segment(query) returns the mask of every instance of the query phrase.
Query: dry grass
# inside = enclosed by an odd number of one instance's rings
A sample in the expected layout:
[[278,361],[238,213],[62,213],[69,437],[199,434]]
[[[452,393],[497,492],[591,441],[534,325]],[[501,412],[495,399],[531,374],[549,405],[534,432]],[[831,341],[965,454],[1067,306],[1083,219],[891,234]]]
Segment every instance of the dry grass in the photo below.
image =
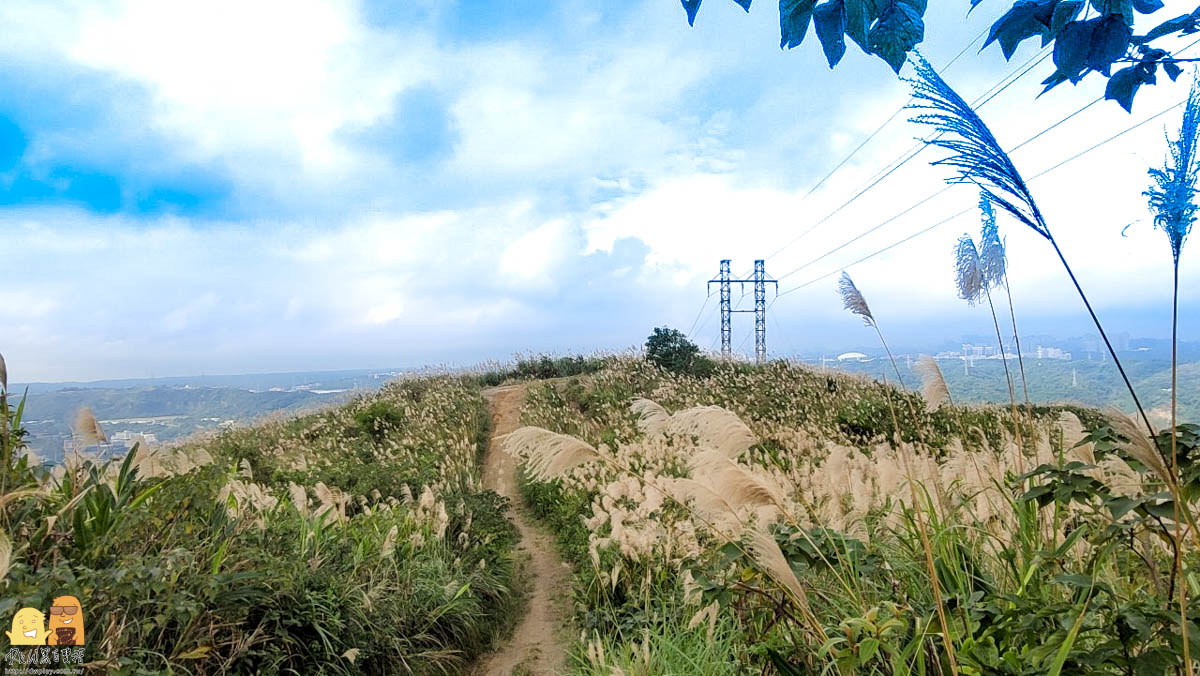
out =
[[921,393],[930,409],[934,409],[944,404],[952,403],[950,392],[940,367],[935,359],[927,355],[921,355],[913,365],[913,369],[921,379]]

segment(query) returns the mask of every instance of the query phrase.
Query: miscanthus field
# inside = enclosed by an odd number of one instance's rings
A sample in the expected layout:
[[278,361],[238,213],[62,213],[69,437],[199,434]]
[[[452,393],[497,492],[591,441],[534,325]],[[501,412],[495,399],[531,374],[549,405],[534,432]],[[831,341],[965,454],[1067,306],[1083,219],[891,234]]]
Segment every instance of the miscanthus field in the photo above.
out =
[[[1056,407],[1026,407],[1014,418],[1009,407],[956,407],[936,372],[930,373],[923,396],[875,382],[778,362],[761,367],[720,363],[702,376],[671,373],[640,360],[619,360],[595,375],[532,385],[528,391],[521,428],[505,441],[524,460],[523,493],[535,512],[559,534],[558,543],[574,567],[575,639],[572,667],[583,673],[1130,674],[1172,673],[1182,662],[1181,615],[1171,601],[1179,584],[1196,593],[1194,529],[1181,541],[1183,566],[1173,566],[1175,507],[1159,439],[1151,440],[1123,413]],[[1185,427],[1178,441],[1185,454],[1195,450],[1195,428]],[[1189,640],[1196,641],[1195,611],[1189,611]]]
[[[1176,451],[1183,490],[1166,487],[1174,475],[1163,459],[1164,436],[1151,440],[1124,413],[1062,406],[958,406],[934,366],[919,391],[782,361],[759,366],[696,359],[682,369],[633,356],[526,361],[507,371],[408,378],[339,408],[108,460],[75,453],[64,466],[43,467],[21,449],[21,405],[4,402],[4,477],[0,537],[0,617],[71,590],[85,608],[90,667],[126,673],[482,673],[479,658],[502,645],[524,613],[529,587],[545,582],[524,573],[509,501],[481,484],[483,453],[507,452],[513,460],[526,513],[548,534],[569,570],[560,642],[566,657],[558,671],[585,674],[1166,674],[1182,666],[1185,615],[1188,641],[1197,641],[1196,612],[1176,606],[1180,587],[1199,593],[1194,517],[1196,428],[1181,425]],[[520,394],[520,425],[491,444],[486,389],[499,383]],[[85,411],[76,432],[84,446],[105,433]]]
[[[106,462],[80,452],[49,472],[20,453],[20,409],[9,409],[5,419],[6,458],[0,528],[0,615],[6,619],[20,606],[45,607],[66,588],[81,599],[87,628],[87,658],[93,668],[131,673],[455,673],[503,632],[521,603],[511,555],[517,532],[505,518],[506,500],[481,488],[477,460],[487,440],[488,418],[477,385],[460,377],[428,377],[393,383],[380,393],[325,412],[230,432],[204,440]],[[104,432],[86,412],[75,435],[86,445]]]

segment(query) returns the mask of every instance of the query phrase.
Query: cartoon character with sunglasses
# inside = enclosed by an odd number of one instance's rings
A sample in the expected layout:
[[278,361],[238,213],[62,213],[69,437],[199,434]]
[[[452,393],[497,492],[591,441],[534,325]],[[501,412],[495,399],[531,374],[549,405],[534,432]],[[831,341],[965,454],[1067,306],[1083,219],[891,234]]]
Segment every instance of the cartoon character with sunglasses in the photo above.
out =
[[61,596],[53,599],[49,614],[48,645],[70,645],[83,646],[85,641],[82,610],[79,600],[73,596]]

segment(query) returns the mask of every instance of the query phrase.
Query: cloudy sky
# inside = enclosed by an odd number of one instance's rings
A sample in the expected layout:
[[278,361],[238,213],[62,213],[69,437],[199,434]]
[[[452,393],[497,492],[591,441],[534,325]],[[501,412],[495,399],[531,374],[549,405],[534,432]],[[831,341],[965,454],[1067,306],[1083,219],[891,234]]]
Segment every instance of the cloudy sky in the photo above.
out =
[[[469,363],[537,350],[586,351],[636,346],[658,324],[690,329],[704,348],[714,345],[717,312],[704,287],[723,257],[741,274],[761,257],[785,294],[770,308],[769,343],[776,354],[870,344],[871,336],[839,307],[835,274],[847,267],[895,341],[916,344],[987,332],[991,318],[955,299],[950,252],[956,236],[979,225],[970,213],[866,261],[856,261],[973,205],[978,195],[960,186],[907,210],[944,186],[929,149],[830,218],[825,218],[910,148],[921,130],[899,113],[908,91],[885,64],[852,46],[840,66],[830,72],[813,37],[791,52],[778,49],[778,8],[761,1],[747,14],[732,2],[708,0],[690,29],[677,0],[577,3],[466,0],[186,2],[5,0],[0,15],[0,226],[5,279],[0,294],[0,348],[16,381]],[[1033,181],[1031,186],[1081,280],[1116,331],[1163,337],[1169,329],[1169,255],[1165,237],[1152,229],[1140,194],[1164,151],[1164,128],[1178,123],[1178,108]],[[1083,309],[1044,241],[1004,219],[1019,317],[1030,330],[1076,336],[1088,331]],[[1188,78],[1142,90],[1130,116],[1111,102],[1097,104],[1012,154],[1028,178],[1184,99]],[[1048,58],[979,110],[1010,149],[1103,94],[1103,80],[1095,76],[1035,98],[1052,67]],[[940,69],[1010,4],[986,0],[968,17],[966,0],[933,4],[924,54]],[[1032,40],[1006,63],[995,45],[978,54],[978,40],[944,74],[969,101],[985,93],[1040,52]],[[1184,338],[1195,338],[1200,267],[1184,253]],[[892,121],[814,192],[811,188],[887,119]],[[751,316],[736,315],[733,342],[751,350]],[[1191,9],[1169,5],[1160,18]]]

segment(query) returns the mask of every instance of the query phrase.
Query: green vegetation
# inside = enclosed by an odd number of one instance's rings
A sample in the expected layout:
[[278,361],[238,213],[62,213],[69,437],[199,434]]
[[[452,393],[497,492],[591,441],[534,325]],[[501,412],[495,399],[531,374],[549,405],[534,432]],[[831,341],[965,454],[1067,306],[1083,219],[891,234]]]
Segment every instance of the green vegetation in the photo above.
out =
[[[1016,0],[1008,11],[993,23],[983,47],[998,43],[1006,60],[1011,58],[1021,42],[1037,38],[1042,46],[1053,44],[1055,72],[1042,82],[1046,91],[1068,81],[1074,85],[1095,71],[1108,79],[1104,96],[1131,112],[1133,98],[1141,85],[1155,85],[1159,67],[1173,82],[1182,71],[1178,58],[1153,43],[1164,44],[1163,38],[1196,32],[1200,9],[1162,21],[1163,1],[1155,0]],[[811,24],[831,69],[845,56],[848,38],[864,52],[881,58],[898,74],[910,54],[924,39],[927,0],[888,0],[877,2],[852,0],[781,0],[779,6],[780,48],[791,49],[803,43]],[[1142,35],[1134,35],[1135,14],[1160,16],[1157,25]],[[702,0],[681,0],[690,25],[694,23]],[[749,12],[752,0],[733,0]],[[971,10],[982,0],[970,0]]]
[[591,357],[577,356],[554,356],[542,354],[518,358],[515,364],[504,365],[484,370],[476,376],[477,381],[483,387],[494,387],[510,381],[520,381],[537,380],[575,376],[597,372],[612,361],[612,357],[596,356]]
[[[639,360],[623,360],[589,377],[532,387],[522,417],[528,427],[510,437],[509,449],[525,458],[523,493],[536,514],[555,530],[564,556],[575,565],[576,621],[582,632],[573,652],[580,673],[743,673],[775,670],[781,673],[1164,674],[1183,667],[1181,614],[1171,604],[1180,584],[1198,592],[1193,576],[1174,574],[1171,473],[1161,460],[1170,434],[1150,441],[1132,420],[1083,409],[1035,408],[1018,447],[1008,406],[966,407],[925,400],[866,379],[781,363],[757,367],[719,363],[710,378],[679,376]],[[1200,489],[1196,428],[1183,427],[1178,438],[1180,476]],[[1190,535],[1180,554],[1185,572],[1200,558]],[[689,667],[671,657],[681,645],[691,645]],[[1198,614],[1189,609],[1189,641],[1196,642]],[[903,442],[886,431],[898,421]],[[1196,514],[1195,497],[1180,506]],[[836,421],[861,420],[853,429]],[[643,650],[647,641],[665,651]]]
[[523,601],[512,563],[517,533],[505,516],[506,500],[481,488],[477,458],[488,437],[488,416],[476,386],[465,378],[428,377],[389,384],[381,392],[320,413],[225,433],[211,440],[153,453],[134,452],[111,462],[76,455],[51,473],[30,465],[20,446],[21,410],[5,404],[0,420],[8,463],[2,468],[6,489],[0,505],[0,617],[24,606],[46,608],[53,596],[70,593],[81,599],[87,623],[87,659],[96,667],[127,672],[346,673],[457,673],[510,626]]
[[645,343],[646,357],[648,361],[672,373],[702,376],[710,374],[714,367],[713,361],[700,353],[699,347],[688,339],[686,335],[675,329],[663,328],[655,328]]
[[[1099,408],[1125,402],[1120,408],[1130,413],[1134,412],[1123,383],[1110,361],[1062,360],[1031,360],[1026,355],[1025,366],[1027,371],[1030,399],[1036,403],[1070,403]],[[958,361],[940,361],[944,377],[958,403],[992,403],[1007,402],[1009,397],[1003,367],[998,359],[975,360],[969,367]],[[1169,360],[1127,359],[1124,363],[1135,388],[1141,393],[1153,421],[1165,425],[1169,420],[1171,369]],[[1179,418],[1185,422],[1200,422],[1200,363],[1192,362],[1179,366]],[[879,379],[895,376],[888,361],[883,359],[864,363],[845,362],[829,372],[859,374]],[[919,375],[903,360],[899,360],[899,369],[906,383],[919,383]]]

